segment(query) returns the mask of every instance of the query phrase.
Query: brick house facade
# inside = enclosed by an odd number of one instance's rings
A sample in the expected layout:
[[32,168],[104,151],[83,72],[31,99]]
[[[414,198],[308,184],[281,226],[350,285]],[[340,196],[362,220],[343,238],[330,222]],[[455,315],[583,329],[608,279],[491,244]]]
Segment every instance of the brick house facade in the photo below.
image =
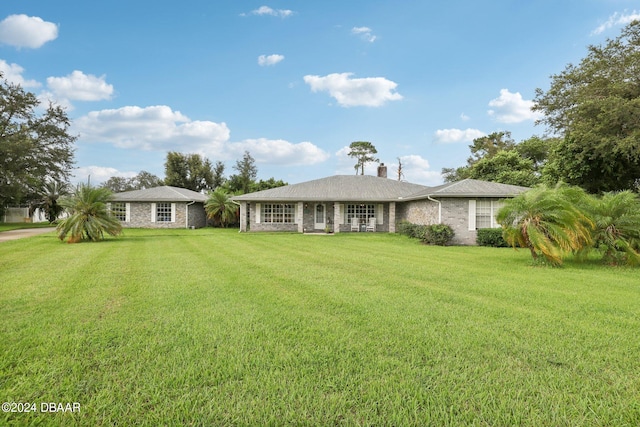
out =
[[206,200],[205,195],[187,189],[167,186],[161,186],[148,189],[117,193],[113,196],[110,206],[111,213],[117,217],[124,228],[199,228],[207,226],[207,219],[204,204]]
[[[337,175],[321,179],[233,197],[234,201],[240,204],[241,232],[280,231],[308,233],[328,230],[336,233],[358,231],[395,232],[397,223],[404,220],[412,223],[425,225],[441,223],[450,225],[455,233],[453,244],[475,245],[476,229],[496,227],[495,216],[502,200],[524,192],[529,188],[469,179],[434,187],[430,187],[387,179],[383,176],[345,176]],[[351,227],[354,220],[360,227]]]

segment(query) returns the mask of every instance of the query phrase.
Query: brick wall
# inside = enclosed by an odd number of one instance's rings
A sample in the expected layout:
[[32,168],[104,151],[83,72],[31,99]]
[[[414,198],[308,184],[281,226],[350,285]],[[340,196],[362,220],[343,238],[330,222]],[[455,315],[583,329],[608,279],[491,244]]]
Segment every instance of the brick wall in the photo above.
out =
[[207,218],[203,203],[197,202],[188,206],[189,214],[189,227],[201,228],[207,226]]
[[469,199],[457,198],[441,199],[442,207],[442,214],[443,222],[451,226],[455,234],[452,243],[459,245],[476,245],[476,230],[469,230]]
[[404,220],[414,224],[429,225],[438,223],[438,204],[428,200],[418,200],[420,201],[415,201],[403,203],[398,203],[396,206],[396,221],[400,221]]
[[[149,202],[129,202],[130,221],[120,223],[126,228],[187,228],[186,217],[186,202],[175,202],[175,222],[151,222],[151,212],[152,204]],[[189,226],[193,225],[197,228],[206,226],[206,215],[202,203],[195,203],[189,206]]]
[[[442,223],[451,226],[455,234],[452,243],[459,245],[476,245],[476,230],[468,230],[469,200],[464,198],[444,198],[439,200],[441,204],[441,213]],[[397,221],[405,220],[415,224],[427,225],[436,224],[440,221],[438,213],[439,207],[437,203],[429,200],[419,200],[398,204],[396,217]]]

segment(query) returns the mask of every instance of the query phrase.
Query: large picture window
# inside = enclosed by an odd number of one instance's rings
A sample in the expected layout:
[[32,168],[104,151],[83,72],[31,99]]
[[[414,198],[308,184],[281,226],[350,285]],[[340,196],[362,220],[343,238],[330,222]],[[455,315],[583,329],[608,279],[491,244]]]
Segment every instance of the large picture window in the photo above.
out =
[[171,222],[172,218],[172,203],[156,203],[156,222]]
[[120,221],[124,222],[127,221],[126,208],[126,203],[124,202],[111,202],[110,205],[110,211],[112,216],[113,216]]
[[347,204],[347,215],[346,219],[347,223],[351,223],[351,219],[355,217],[358,218],[360,223],[364,223],[368,222],[368,219],[376,216],[375,213],[375,204]]
[[294,204],[262,204],[261,210],[261,214],[262,222],[267,223],[294,223],[294,219],[295,209]]

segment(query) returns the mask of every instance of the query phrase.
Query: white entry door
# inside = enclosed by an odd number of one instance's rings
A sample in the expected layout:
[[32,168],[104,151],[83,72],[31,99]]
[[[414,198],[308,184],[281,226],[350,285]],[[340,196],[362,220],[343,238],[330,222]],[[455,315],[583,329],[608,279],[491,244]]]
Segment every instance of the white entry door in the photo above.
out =
[[314,214],[314,228],[317,229],[324,229],[326,226],[326,208],[324,204],[317,204],[315,205]]

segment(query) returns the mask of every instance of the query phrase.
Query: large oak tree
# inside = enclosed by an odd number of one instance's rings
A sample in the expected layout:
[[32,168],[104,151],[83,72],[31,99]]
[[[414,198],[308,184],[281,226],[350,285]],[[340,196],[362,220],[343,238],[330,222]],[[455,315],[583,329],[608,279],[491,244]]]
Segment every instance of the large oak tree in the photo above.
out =
[[544,117],[540,122],[546,124],[550,132],[563,138],[550,154],[549,166],[560,180],[582,187],[592,193],[633,188],[640,176],[640,21],[634,21],[624,28],[618,38],[608,41],[602,46],[589,46],[587,56],[577,65],[569,65],[559,74],[552,76],[550,88],[546,91],[537,88],[534,109],[543,113]]
[[8,205],[31,204],[40,199],[40,190],[46,182],[53,181],[63,183],[68,181],[74,161],[74,152],[73,145],[76,137],[69,134],[70,122],[63,107],[51,104],[43,111],[38,108],[40,103],[35,94],[26,91],[20,86],[8,82],[0,77],[0,214]]

